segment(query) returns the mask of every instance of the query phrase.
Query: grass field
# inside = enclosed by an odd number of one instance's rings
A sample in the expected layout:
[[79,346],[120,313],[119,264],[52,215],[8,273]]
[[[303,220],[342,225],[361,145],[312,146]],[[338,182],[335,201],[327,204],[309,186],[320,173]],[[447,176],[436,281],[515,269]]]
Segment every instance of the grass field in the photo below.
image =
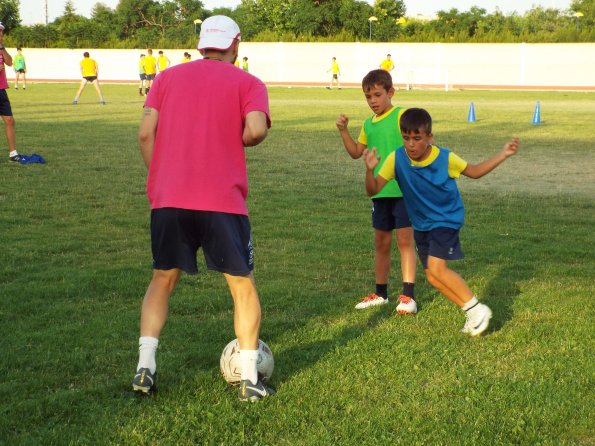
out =
[[[373,250],[369,200],[363,186],[364,165],[347,157],[333,123],[340,111],[349,114],[354,135],[369,111],[359,90],[270,89],[273,128],[264,144],[248,151],[251,217],[256,257],[255,273],[263,308],[262,338],[272,348],[277,363],[272,381],[279,393],[261,404],[243,405],[218,373],[219,352],[233,338],[232,305],[223,277],[211,272],[183,278],[171,302],[170,316],[158,350],[159,392],[151,398],[139,398],[130,391],[137,355],[140,303],[151,274],[147,203],[144,192],[145,171],[135,139],[142,105],[135,86],[103,85],[107,106],[99,106],[95,92],[87,88],[77,106],[71,105],[75,84],[32,84],[26,92],[9,90],[17,125],[19,151],[44,155],[46,165],[9,164],[3,136],[0,166],[0,445],[425,445],[591,445],[595,443],[593,328],[595,194],[594,93],[535,92],[397,91],[396,104],[426,107],[434,117],[435,141],[474,163],[498,151],[510,136],[522,138],[520,152],[487,177],[476,181],[464,178],[459,181],[468,213],[461,237],[466,259],[453,265],[495,314],[488,335],[475,339],[458,333],[465,320],[460,311],[431,288],[420,271],[416,291],[421,311],[414,317],[395,317],[394,304],[366,312],[353,311],[357,299],[373,290]],[[391,296],[399,293],[399,264],[393,262]],[[540,99],[542,125],[530,125],[536,101]],[[470,101],[474,101],[478,122],[466,122]]]

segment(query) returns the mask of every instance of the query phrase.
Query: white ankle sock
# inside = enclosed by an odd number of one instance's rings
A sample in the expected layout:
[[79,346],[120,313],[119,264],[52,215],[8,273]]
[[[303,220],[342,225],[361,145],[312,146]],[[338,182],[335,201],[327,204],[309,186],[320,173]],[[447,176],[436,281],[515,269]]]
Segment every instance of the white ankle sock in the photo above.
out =
[[478,299],[474,296],[467,302],[466,302],[462,308],[463,311],[467,311],[479,303]]
[[156,366],[155,353],[157,349],[159,341],[158,339],[153,337],[146,336],[139,338],[139,361],[137,367],[137,371],[141,368],[149,368],[150,372],[154,374],[156,370]]
[[256,366],[258,358],[258,350],[240,350],[241,377],[241,380],[250,380],[251,384],[256,384],[258,380],[257,366]]
[[18,154],[17,150],[14,150],[10,152],[9,157],[13,157],[18,155]]

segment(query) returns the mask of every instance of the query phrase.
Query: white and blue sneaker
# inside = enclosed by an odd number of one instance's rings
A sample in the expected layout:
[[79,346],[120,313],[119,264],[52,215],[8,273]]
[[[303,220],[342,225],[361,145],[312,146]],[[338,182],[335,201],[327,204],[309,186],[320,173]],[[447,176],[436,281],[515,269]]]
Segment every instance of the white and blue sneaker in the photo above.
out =
[[274,394],[275,390],[266,386],[259,379],[256,384],[252,384],[250,380],[242,380],[240,384],[239,393],[239,397],[240,401],[247,402],[255,402],[259,401],[263,398]]
[[466,311],[466,322],[464,326],[461,330],[461,332],[473,336],[477,336],[484,332],[488,328],[489,322],[492,316],[492,312],[488,306],[479,303]]

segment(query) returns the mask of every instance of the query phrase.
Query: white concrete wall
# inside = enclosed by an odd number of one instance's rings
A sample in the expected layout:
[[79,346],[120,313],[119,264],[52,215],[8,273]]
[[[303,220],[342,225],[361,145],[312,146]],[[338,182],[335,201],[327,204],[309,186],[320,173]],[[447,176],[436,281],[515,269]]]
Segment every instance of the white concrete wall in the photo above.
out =
[[[260,43],[243,42],[240,47],[240,57],[248,56],[250,71],[268,84],[304,84],[325,85],[330,78],[329,69],[331,57],[336,56],[341,70],[340,80],[345,85],[359,85],[363,76],[370,70],[376,68],[387,53],[391,53],[396,65],[393,77],[396,84],[439,88],[452,87],[517,88],[550,88],[595,90],[595,43],[573,44],[452,44],[430,43]],[[79,81],[80,77],[79,62],[82,58],[83,49],[33,49],[25,48],[23,52],[26,58],[29,80]],[[89,49],[91,56],[98,62],[100,81],[134,81],[138,79],[137,64],[141,50]],[[201,57],[196,49],[163,49],[174,65],[181,60],[184,51],[191,52],[193,60]],[[14,77],[14,70],[8,69],[9,77]],[[11,47],[10,51],[13,56],[17,51]]]

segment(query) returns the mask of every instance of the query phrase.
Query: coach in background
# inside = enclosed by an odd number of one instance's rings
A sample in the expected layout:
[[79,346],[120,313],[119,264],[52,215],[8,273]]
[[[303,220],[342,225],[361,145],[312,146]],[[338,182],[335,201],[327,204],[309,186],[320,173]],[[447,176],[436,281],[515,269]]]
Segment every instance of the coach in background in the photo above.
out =
[[15,121],[13,117],[11,106],[6,90],[9,88],[6,75],[6,66],[12,66],[13,61],[11,56],[7,51],[3,43],[4,29],[5,29],[4,25],[0,22],[0,116],[1,116],[5,126],[5,132],[9,149],[9,158],[11,161],[18,162],[21,158],[15,147],[16,136],[15,135]]
[[190,274],[197,273],[197,249],[202,247],[208,268],[222,273],[227,281],[234,303],[234,329],[240,345],[241,374],[240,401],[256,401],[275,392],[258,380],[256,364],[261,315],[261,309],[253,275],[253,251],[246,199],[248,190],[244,146],[255,146],[265,139],[270,126],[268,94],[265,85],[256,77],[235,67],[240,41],[240,28],[231,18],[218,15],[206,19],[202,24],[198,48],[204,59],[175,66],[162,72],[156,77],[145,104],[139,135],[142,156],[148,169],[147,192],[151,210],[151,236],[153,259],[153,275],[144,298],[141,311],[139,361],[132,388],[138,392],[148,393],[155,389],[156,371],[155,354],[168,311],[168,301],[183,271]]

